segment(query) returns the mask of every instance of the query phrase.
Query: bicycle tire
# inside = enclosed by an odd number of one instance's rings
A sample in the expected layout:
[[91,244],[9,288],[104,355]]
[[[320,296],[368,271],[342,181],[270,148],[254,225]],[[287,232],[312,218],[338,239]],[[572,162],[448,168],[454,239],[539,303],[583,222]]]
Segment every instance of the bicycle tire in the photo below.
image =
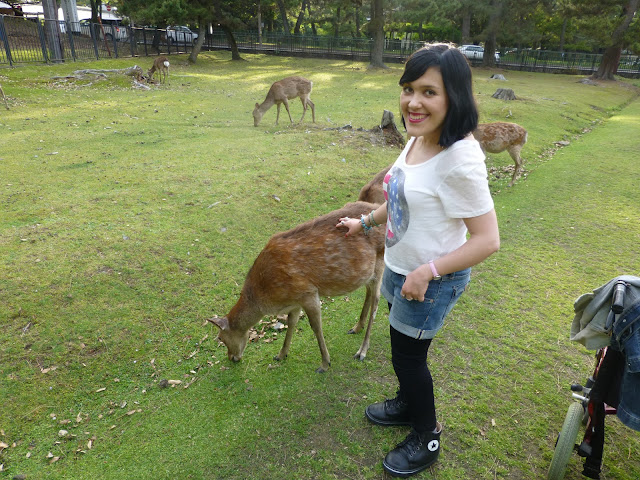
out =
[[554,455],[547,474],[547,480],[561,480],[564,476],[571,455],[575,447],[578,431],[581,424],[584,411],[583,407],[579,402],[575,402],[570,405],[567,413],[554,450]]

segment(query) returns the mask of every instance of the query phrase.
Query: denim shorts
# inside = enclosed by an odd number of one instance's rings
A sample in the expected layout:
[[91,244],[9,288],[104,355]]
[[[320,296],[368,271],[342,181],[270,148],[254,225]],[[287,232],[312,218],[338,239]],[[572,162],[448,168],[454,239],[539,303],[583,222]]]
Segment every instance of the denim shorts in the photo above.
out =
[[401,290],[406,277],[385,268],[381,289],[382,294],[391,306],[389,320],[392,327],[405,335],[419,340],[433,338],[444,323],[445,318],[465,290],[470,280],[470,268],[442,276],[442,279],[430,281],[425,295],[425,300],[421,302],[414,300],[410,301],[401,297]]

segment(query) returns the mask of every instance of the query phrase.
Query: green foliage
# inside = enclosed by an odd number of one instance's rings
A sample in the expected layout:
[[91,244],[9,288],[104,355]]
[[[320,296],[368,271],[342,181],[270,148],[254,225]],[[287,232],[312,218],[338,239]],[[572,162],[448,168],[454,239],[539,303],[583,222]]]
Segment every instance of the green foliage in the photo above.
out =
[[[248,345],[242,363],[231,364],[206,318],[227,312],[235,302],[248,268],[271,235],[354,200],[361,186],[396,157],[399,149],[382,145],[372,132],[386,109],[397,113],[400,66],[368,71],[364,63],[255,56],[233,63],[228,52],[202,53],[196,66],[172,55],[170,84],[144,91],[132,88],[130,79],[114,76],[85,83],[52,78],[68,76],[78,65],[31,66],[0,70],[0,80],[11,107],[0,116],[0,210],[0,429],[2,476],[61,479],[183,478],[204,479],[380,479],[382,457],[406,433],[400,429],[380,429],[367,424],[362,413],[367,404],[395,393],[385,308],[380,307],[367,360],[353,361],[362,336],[345,334],[358,318],[365,292],[323,300],[324,330],[333,363],[327,375],[313,373],[321,360],[315,339],[304,318],[294,336],[290,357],[281,364],[272,360],[284,338],[266,323],[257,326],[263,338]],[[474,270],[472,285],[433,344],[430,356],[440,417],[445,425],[441,461],[417,478],[466,479],[543,479],[570,398],[569,383],[584,380],[592,367],[592,353],[568,341],[573,299],[619,274],[640,272],[638,215],[640,200],[636,179],[640,86],[611,82],[596,86],[580,84],[575,76],[506,72],[507,83],[488,78],[497,70],[475,69],[475,86],[482,121],[511,120],[528,128],[529,140],[522,152],[527,174],[509,189],[511,160],[506,153],[491,155],[487,162],[502,235],[502,250]],[[318,124],[275,124],[275,108],[267,112],[259,128],[253,127],[251,112],[273,81],[296,73],[311,78]],[[640,477],[639,437],[612,418],[608,423],[604,473],[609,479],[630,480]],[[148,60],[137,58],[87,63],[86,68],[122,68]],[[497,87],[513,88],[519,100],[508,102],[491,98]],[[571,459],[569,480],[581,478],[578,456]],[[300,102],[291,102],[292,117],[301,116]],[[163,379],[180,380],[182,384],[160,388]],[[558,140],[569,140],[571,145],[559,150]]]

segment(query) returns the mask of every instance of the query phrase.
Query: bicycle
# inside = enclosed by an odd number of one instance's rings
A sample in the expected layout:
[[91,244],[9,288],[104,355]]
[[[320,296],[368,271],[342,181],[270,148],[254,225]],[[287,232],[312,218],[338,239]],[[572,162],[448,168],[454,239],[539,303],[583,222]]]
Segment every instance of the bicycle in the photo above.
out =
[[[584,386],[576,383],[571,385],[572,397],[578,401],[571,403],[556,442],[554,453],[547,475],[547,480],[560,480],[564,477],[569,460],[574,449],[580,456],[585,458],[583,475],[589,478],[598,479],[601,469],[604,444],[604,432],[605,416],[615,415],[620,398],[620,387],[622,380],[625,362],[625,353],[608,346],[596,350],[594,371]],[[629,284],[623,280],[617,280],[614,285],[611,303],[605,326],[606,331],[610,332],[625,309],[625,293]],[[585,425],[585,432],[580,443],[576,443],[581,425]],[[634,316],[638,308],[636,301],[635,309],[631,309]],[[632,319],[632,323],[640,318],[638,315]]]

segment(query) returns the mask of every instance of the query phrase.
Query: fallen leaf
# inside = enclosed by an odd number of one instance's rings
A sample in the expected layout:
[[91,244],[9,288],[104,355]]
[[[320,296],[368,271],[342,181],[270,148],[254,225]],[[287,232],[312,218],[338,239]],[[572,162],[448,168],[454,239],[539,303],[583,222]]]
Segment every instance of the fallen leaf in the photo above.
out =
[[182,381],[180,380],[169,380],[166,382],[170,385],[178,385],[182,383]]
[[97,388],[96,393],[98,393],[106,390],[106,387],[103,387],[98,389]]

